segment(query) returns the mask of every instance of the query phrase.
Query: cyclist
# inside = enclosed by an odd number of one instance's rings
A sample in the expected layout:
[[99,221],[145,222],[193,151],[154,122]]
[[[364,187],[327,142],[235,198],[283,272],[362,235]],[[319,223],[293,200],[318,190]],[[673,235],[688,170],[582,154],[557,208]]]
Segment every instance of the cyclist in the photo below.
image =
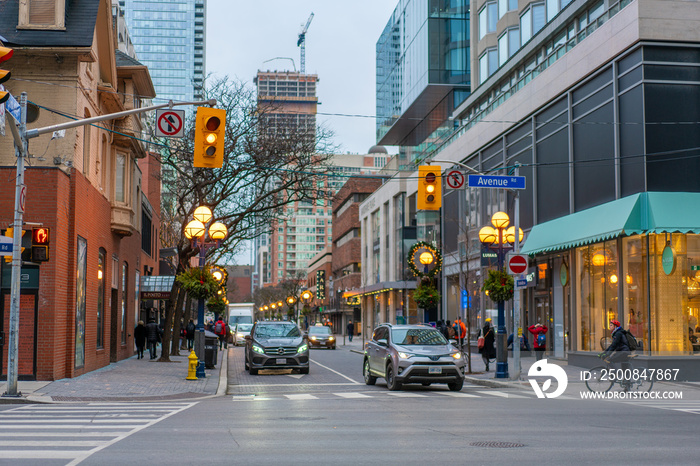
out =
[[611,331],[612,342],[602,355],[605,361],[609,363],[620,362],[621,364],[621,369],[625,370],[631,367],[629,360],[631,352],[626,340],[623,330],[619,321],[615,320],[611,320],[609,323],[609,327]]

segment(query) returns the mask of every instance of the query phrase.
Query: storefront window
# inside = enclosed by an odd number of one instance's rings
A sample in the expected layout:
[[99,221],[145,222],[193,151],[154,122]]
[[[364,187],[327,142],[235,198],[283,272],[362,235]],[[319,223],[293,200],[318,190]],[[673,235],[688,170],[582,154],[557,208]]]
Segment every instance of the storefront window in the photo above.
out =
[[623,288],[624,302],[624,319],[620,321],[624,328],[629,329],[641,345],[644,352],[649,348],[648,344],[647,281],[646,264],[647,260],[646,241],[646,236],[634,236],[623,239],[623,272],[620,281]]
[[610,332],[608,328],[608,322],[613,319],[619,320],[618,309],[618,288],[619,278],[617,269],[618,257],[616,240],[577,248],[577,277],[579,277],[579,286],[577,304],[577,314],[580,325],[577,347],[584,351],[600,351],[606,348],[610,343]]

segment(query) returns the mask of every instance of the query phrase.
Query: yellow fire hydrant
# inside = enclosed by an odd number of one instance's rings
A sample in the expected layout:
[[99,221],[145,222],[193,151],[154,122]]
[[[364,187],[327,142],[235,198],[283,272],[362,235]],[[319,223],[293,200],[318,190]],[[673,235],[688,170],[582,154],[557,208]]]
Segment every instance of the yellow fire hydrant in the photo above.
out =
[[185,380],[198,380],[196,375],[196,371],[198,364],[198,358],[193,349],[188,357],[189,364],[188,367],[188,374]]

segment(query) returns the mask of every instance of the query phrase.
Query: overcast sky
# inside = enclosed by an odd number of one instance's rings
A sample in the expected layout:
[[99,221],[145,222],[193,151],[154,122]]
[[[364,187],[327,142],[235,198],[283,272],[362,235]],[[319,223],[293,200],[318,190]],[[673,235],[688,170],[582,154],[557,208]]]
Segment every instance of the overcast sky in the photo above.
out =
[[370,118],[333,116],[339,114],[374,116],[375,112],[375,45],[399,0],[271,0],[255,1],[207,0],[207,37],[206,64],[207,72],[215,75],[235,77],[251,84],[258,70],[293,70],[291,60],[275,60],[263,63],[276,57],[293,58],[297,71],[300,67],[300,48],[296,45],[299,33],[313,11],[314,17],[306,36],[306,72],[318,74],[320,80],[317,91],[320,103],[318,122],[327,124],[335,133],[335,143],[340,146],[340,152],[365,153],[375,142],[375,120]]

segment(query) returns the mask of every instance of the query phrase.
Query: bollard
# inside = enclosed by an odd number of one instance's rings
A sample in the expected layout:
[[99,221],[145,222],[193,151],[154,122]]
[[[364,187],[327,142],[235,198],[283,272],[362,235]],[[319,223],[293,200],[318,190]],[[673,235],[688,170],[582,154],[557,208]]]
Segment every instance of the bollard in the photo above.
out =
[[185,380],[198,380],[198,377],[196,375],[196,371],[198,363],[198,359],[193,349],[188,357],[188,374]]

